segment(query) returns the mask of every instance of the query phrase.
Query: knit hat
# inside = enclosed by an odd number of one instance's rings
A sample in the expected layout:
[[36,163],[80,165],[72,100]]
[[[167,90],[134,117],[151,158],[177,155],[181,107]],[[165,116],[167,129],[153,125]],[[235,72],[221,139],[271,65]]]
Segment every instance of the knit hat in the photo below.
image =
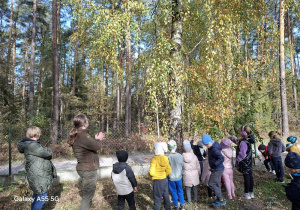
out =
[[286,157],[285,159],[285,163],[286,167],[294,169],[300,169],[300,155],[297,155],[299,154],[293,152],[289,152]]
[[126,162],[128,158],[128,153],[126,151],[120,150],[121,151],[116,151],[116,155],[119,162]]
[[223,139],[220,144],[221,144],[222,148],[229,148],[231,145],[231,141],[228,139]]
[[187,152],[191,151],[191,146],[190,141],[186,140],[184,140],[183,143],[183,148],[185,152]]
[[202,136],[202,141],[204,145],[208,145],[209,143],[213,143],[212,138],[209,136],[211,135],[205,134]]
[[203,142],[202,141],[198,141],[197,144],[198,146],[202,147],[203,146]]
[[265,150],[266,149],[265,145],[261,144],[260,146],[259,144],[258,150]]
[[175,152],[177,148],[177,145],[175,141],[174,140],[170,140],[168,143],[168,148],[170,151],[174,151]]
[[286,145],[286,151],[290,151],[288,150],[295,144],[289,143],[287,144]]
[[164,142],[159,142],[155,144],[155,150],[157,155],[164,155],[164,153],[168,151],[168,147],[166,143]]
[[297,141],[297,137],[293,136],[289,136],[287,139],[287,141],[292,143],[293,144]]

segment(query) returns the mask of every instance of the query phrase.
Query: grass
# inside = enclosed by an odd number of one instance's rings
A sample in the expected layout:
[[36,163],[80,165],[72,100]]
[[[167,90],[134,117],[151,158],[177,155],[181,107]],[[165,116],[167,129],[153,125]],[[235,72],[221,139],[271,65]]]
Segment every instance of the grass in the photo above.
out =
[[[274,179],[274,175],[266,171],[264,167],[254,167],[254,180],[255,184],[254,189],[255,199],[247,200],[239,197],[243,192],[243,176],[235,170],[234,173],[234,179],[236,187],[236,193],[237,197],[232,200],[227,200],[227,205],[219,209],[247,209],[251,210],[266,209],[291,209],[291,203],[286,198],[283,186],[285,184],[275,183]],[[54,201],[47,201],[43,209],[61,209],[68,210],[79,209],[81,199],[80,184],[78,181],[70,181],[66,182],[54,183],[48,194],[48,198]],[[0,185],[1,190],[0,191],[0,209],[21,209],[23,210],[30,209],[30,202],[14,200],[15,196],[23,197],[31,197],[32,193],[27,184],[22,184],[14,183],[9,186]],[[96,193],[93,199],[93,203],[90,209],[103,209],[107,210],[116,209],[117,201],[117,196],[111,178],[98,180]],[[135,194],[136,208],[142,210],[153,209],[152,182],[148,175],[137,177],[138,185],[138,193]],[[207,191],[205,186],[201,185],[198,188],[198,204],[186,204],[186,210],[203,209],[213,209],[211,206],[212,201],[207,199]],[[290,182],[287,175],[284,181]],[[223,189],[223,196],[226,197],[225,189]],[[128,209],[127,203],[125,209]],[[59,199],[59,201],[55,201],[55,199]]]

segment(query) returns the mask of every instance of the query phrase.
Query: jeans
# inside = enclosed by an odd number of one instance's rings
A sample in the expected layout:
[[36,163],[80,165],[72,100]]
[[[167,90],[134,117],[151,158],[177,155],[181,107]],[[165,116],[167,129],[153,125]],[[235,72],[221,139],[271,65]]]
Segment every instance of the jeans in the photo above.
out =
[[209,186],[214,192],[217,197],[218,200],[222,200],[223,198],[221,190],[221,184],[220,186],[221,180],[221,179],[224,169],[223,170],[211,172],[211,173],[208,185],[209,185]]
[[279,157],[272,157],[272,159],[271,159],[275,169],[276,173],[277,180],[281,182],[283,181],[284,171],[282,163],[282,159],[281,156],[277,156]]
[[271,171],[270,170],[269,164],[271,167],[272,172],[274,170],[275,170],[274,166],[271,159],[265,159],[264,162],[265,168],[266,166],[267,171]]
[[169,185],[170,193],[172,197],[172,201],[175,207],[178,207],[178,198],[182,207],[183,206],[185,202],[184,197],[184,192],[182,186],[182,179],[175,181],[169,181]]
[[97,176],[97,170],[93,170],[95,171],[77,171],[77,172],[82,179],[82,199],[80,207],[80,210],[88,210],[90,207],[93,197],[95,193],[96,188]]
[[164,200],[164,206],[166,210],[171,210],[171,206],[169,197],[169,193],[168,182],[167,178],[160,180],[154,180],[153,182],[153,186],[154,204],[154,210],[160,210],[161,203],[162,201],[162,196]]
[[129,209],[132,210],[136,210],[134,196],[134,192],[129,193],[131,194],[125,195],[118,195],[118,210],[124,210],[125,204],[125,199],[128,203]]
[[33,201],[31,205],[31,210],[41,210],[47,199],[47,195],[49,194],[45,193],[40,195],[38,195],[34,193],[33,192],[33,196],[32,196],[34,200]]
[[253,192],[253,188],[254,184],[252,172],[249,174],[243,174],[244,180],[244,192],[246,193]]

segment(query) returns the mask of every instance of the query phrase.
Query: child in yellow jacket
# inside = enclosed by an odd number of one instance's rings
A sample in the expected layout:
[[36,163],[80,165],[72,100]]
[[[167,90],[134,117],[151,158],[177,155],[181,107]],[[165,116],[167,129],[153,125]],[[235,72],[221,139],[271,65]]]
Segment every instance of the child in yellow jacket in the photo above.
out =
[[289,151],[287,152],[294,152],[298,154],[299,156],[300,154],[300,152],[298,146],[297,147],[298,142],[297,137],[293,136],[291,136],[287,138],[287,141],[292,143],[290,144],[294,144],[293,145],[289,147]]
[[153,181],[153,188],[154,206],[153,210],[159,210],[161,205],[162,199],[161,200],[162,196],[164,198],[165,208],[167,210],[171,210],[171,206],[169,196],[169,192],[168,181],[167,176],[172,172],[170,164],[167,156],[163,154],[168,151],[167,144],[164,142],[159,142],[155,144],[155,156],[152,158],[150,166],[149,174],[151,178]]

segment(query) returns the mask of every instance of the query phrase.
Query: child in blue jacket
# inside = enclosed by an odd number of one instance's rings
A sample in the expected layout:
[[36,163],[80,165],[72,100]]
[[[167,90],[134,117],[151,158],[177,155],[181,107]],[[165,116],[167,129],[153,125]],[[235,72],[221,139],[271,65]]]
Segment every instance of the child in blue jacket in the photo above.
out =
[[211,169],[211,173],[208,185],[214,191],[216,196],[217,196],[217,200],[214,201],[213,204],[214,207],[222,206],[226,205],[226,202],[222,195],[220,182],[221,184],[221,178],[224,171],[224,164],[223,166],[224,159],[223,155],[221,153],[222,148],[220,144],[217,142],[213,142],[210,136],[206,134],[202,136],[202,141],[204,145],[208,148],[208,153],[209,165]]

